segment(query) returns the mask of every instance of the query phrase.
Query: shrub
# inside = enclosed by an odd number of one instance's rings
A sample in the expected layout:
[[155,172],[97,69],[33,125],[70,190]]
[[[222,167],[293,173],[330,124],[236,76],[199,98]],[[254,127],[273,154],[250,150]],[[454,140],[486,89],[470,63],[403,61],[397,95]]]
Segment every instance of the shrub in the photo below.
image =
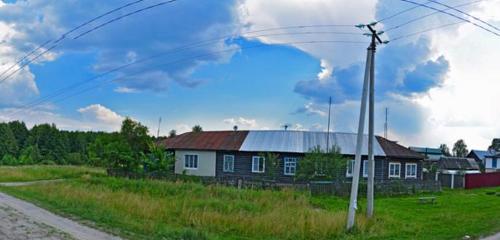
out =
[[5,154],[1,160],[1,164],[4,165],[8,165],[12,166],[19,165],[19,163],[17,159],[13,156],[9,154]]

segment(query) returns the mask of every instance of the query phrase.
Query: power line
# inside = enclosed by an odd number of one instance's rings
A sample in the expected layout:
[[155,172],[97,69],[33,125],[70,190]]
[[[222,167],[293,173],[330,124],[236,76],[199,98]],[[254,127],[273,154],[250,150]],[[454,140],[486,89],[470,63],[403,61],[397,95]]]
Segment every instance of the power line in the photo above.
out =
[[[33,50],[21,58],[12,65],[6,70],[1,73],[0,77],[4,76],[5,74],[18,64],[20,63],[36,52],[40,49],[44,47],[48,44],[53,41],[54,43],[52,44],[57,44],[61,41],[66,38],[66,36],[79,29],[83,27],[104,17],[121,10],[128,7],[135,5],[141,2],[146,1],[144,0],[138,0],[121,6],[117,8],[111,10],[89,20],[81,24],[76,27],[71,29],[65,33],[61,35],[59,39],[54,41],[55,40],[49,40],[44,43]],[[0,83],[4,81],[5,80],[1,80]]]
[[451,13],[449,13],[443,10],[420,3],[415,2],[410,0],[399,0],[401,1],[417,5],[434,10],[439,12],[453,17],[469,23],[484,30],[497,36],[500,36],[500,34],[499,34],[488,29],[465,18],[459,16]]
[[9,71],[18,64],[20,63],[37,51],[42,48],[46,45],[52,41],[53,40],[49,40],[47,41],[33,50],[28,53],[28,54],[21,58],[13,64],[7,69],[0,74],[0,77],[2,77]]
[[137,4],[146,0],[136,0],[138,1],[131,2],[122,6],[109,11],[103,14],[89,20],[74,28],[66,33],[62,35],[64,37],[81,28],[87,25],[113,13],[119,11],[123,9]]
[[250,32],[255,33],[268,31],[283,30],[289,29],[306,28],[320,28],[339,27],[348,27],[350,28],[354,26],[354,24],[318,24],[314,25],[299,25],[291,26],[279,27],[269,28],[258,30],[254,30]]
[[254,36],[242,35],[240,36],[247,38],[257,38],[263,36],[273,36],[292,35],[304,35],[319,34],[323,34],[342,35],[352,35],[361,36],[361,34],[356,32],[341,32],[323,31],[309,31],[305,32],[295,32],[281,33],[267,34]]
[[[240,47],[236,47],[224,50],[215,51],[208,53],[185,58],[153,66],[151,68],[155,68],[167,66],[180,63],[194,59],[199,58],[205,57],[227,52],[231,52],[243,49],[252,49],[271,46],[268,44],[262,44],[264,43],[250,46]],[[67,93],[75,87],[79,87],[85,83],[96,80],[107,74],[101,74],[97,76],[84,81],[79,82],[78,85],[71,85],[74,87],[66,88],[65,87],[64,91],[60,91],[56,94],[51,94],[53,95],[42,100],[38,100],[30,104],[22,106],[14,112],[9,115],[12,116],[22,111],[28,110],[33,108],[52,99],[62,96]],[[145,72],[150,71],[150,69],[140,70],[122,77],[114,79],[109,79],[96,85],[86,88],[55,101],[53,102],[58,102],[63,101],[71,97],[76,96],[89,91],[103,85],[122,80],[129,78],[129,77],[138,75]],[[292,44],[311,44],[332,43],[336,43],[361,44],[365,44],[368,42],[359,41],[325,40],[319,41],[300,41],[279,43],[287,45]],[[127,64],[120,67],[128,66],[131,64]]]
[[157,7],[171,3],[178,1],[176,0],[170,0],[162,2],[143,8],[137,10],[121,16],[114,18],[95,27],[91,29],[80,34],[73,38],[75,40],[92,32],[105,26],[109,24],[138,13]]
[[[84,81],[79,82],[58,90],[33,102],[29,103],[29,105],[35,105],[46,100],[51,98],[56,97],[66,91],[80,86],[119,71],[128,67],[142,63],[164,56],[190,49],[209,45],[216,41],[224,40],[235,35],[226,35],[226,36],[195,42],[176,48],[166,51],[162,53],[151,56],[128,63],[111,69],[103,73]],[[249,31],[243,34],[249,34],[270,31],[279,30],[279,28],[268,28],[266,29],[261,29],[253,31]],[[310,27],[316,27],[320,25],[311,25],[309,26],[291,26],[283,27],[283,29],[299,28]],[[264,37],[272,34],[261,34],[251,37]],[[346,43],[366,43],[364,42],[346,41],[342,41]],[[340,43],[340,41],[336,41]]]
[[440,29],[456,25],[462,23],[462,21],[460,21],[458,22],[450,23],[442,25],[435,27],[434,27],[419,31],[404,35],[391,39],[391,42],[402,39],[417,35],[432,31],[439,29]]
[[[397,29],[401,27],[417,21],[419,21],[439,13],[438,11],[434,11],[434,12],[418,17],[412,19],[401,24],[390,27],[385,30],[385,32],[388,32]],[[462,7],[467,6],[478,3],[483,1],[485,0],[477,0],[477,1],[466,3],[454,6],[454,8]],[[451,9],[452,8],[446,8],[448,9],[444,9],[444,11]]]
[[472,18],[498,31],[500,31],[500,29],[493,25],[479,18],[467,13],[456,8],[448,5],[446,4],[441,3],[434,0],[428,0],[431,2],[448,8],[456,11]]
[[[78,35],[78,36],[74,38],[72,39],[77,39],[92,32],[105,26],[109,24],[117,21],[129,16],[160,6],[177,1],[178,0],[169,0],[152,5],[134,11],[116,18],[114,18],[108,21]],[[33,62],[48,52],[52,50],[58,46],[60,41],[61,41],[66,38],[65,37],[64,33],[58,40],[56,40],[52,46],[36,56],[35,58],[31,59],[26,63],[23,64],[17,69],[6,77],[0,80],[0,84],[7,80],[9,78],[16,73],[20,71],[26,66]]]
[[[411,7],[401,11],[389,16],[375,22],[379,23],[382,22],[383,22],[398,16],[403,14],[407,12],[409,12],[413,10],[422,7],[420,6],[414,6],[412,7]],[[426,2],[428,3],[424,3],[427,4],[431,2],[431,1]]]

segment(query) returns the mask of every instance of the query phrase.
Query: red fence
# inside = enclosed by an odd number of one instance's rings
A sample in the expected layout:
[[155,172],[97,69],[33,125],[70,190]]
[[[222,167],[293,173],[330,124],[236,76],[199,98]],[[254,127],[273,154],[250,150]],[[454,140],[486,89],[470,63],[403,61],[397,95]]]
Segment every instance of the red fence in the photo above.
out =
[[500,186],[500,172],[494,172],[492,173],[470,174],[465,175],[465,188],[468,189],[486,187],[491,187]]

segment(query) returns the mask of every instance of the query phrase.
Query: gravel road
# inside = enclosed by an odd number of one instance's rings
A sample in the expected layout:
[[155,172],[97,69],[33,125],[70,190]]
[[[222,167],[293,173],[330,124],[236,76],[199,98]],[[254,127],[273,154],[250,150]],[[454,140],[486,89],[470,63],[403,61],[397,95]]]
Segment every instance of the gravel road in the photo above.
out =
[[120,238],[111,235],[83,225],[69,219],[58,216],[23,200],[18,199],[6,194],[0,192],[0,239],[5,240],[67,240],[119,240]]

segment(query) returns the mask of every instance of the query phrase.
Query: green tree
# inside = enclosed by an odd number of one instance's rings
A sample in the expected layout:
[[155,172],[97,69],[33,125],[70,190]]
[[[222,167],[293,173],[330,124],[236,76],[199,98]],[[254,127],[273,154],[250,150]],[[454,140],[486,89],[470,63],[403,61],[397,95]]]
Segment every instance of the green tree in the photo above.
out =
[[23,149],[21,152],[19,159],[20,164],[26,165],[39,163],[42,159],[39,152],[37,145],[32,145],[34,146],[29,146]]
[[41,154],[43,161],[52,162],[52,161],[58,164],[65,164],[66,158],[68,152],[68,138],[65,134],[60,132],[54,124],[51,125],[47,124],[40,124],[42,125],[37,125],[32,128],[28,140],[28,145],[37,145]]
[[262,153],[258,155],[262,157],[263,157],[265,162],[265,175],[271,180],[275,180],[278,173],[279,165],[279,157],[277,154],[268,152],[266,153]]
[[118,141],[109,143],[104,148],[104,154],[103,152],[104,157],[107,161],[110,167],[124,170],[130,172],[138,172],[140,167],[141,159],[141,154],[135,154],[133,150],[127,142],[122,139]]
[[198,133],[203,131],[203,128],[199,125],[195,125],[194,127],[193,125],[192,132]]
[[150,144],[152,144],[152,138],[148,134],[148,128],[140,123],[133,120],[127,117],[122,123],[120,134],[123,138],[128,144],[131,149],[136,153],[143,152],[148,152]]
[[168,137],[171,138],[178,136],[177,135],[177,134],[176,130],[172,129],[169,133]]
[[7,123],[0,123],[0,159],[4,157],[2,156],[8,155],[17,156],[18,154],[18,147],[16,139],[12,131]]
[[10,154],[5,154],[1,159],[1,165],[5,165],[12,166],[19,165],[19,163],[17,159],[12,155]]
[[466,157],[468,153],[467,145],[465,144],[464,140],[460,139],[454,145],[453,149],[453,153],[455,157]]
[[340,153],[340,149],[334,145],[328,152],[323,151],[320,147],[315,147],[305,154],[304,158],[300,160],[298,166],[296,175],[296,179],[301,181],[318,180],[329,180],[340,179],[344,178],[345,170],[348,160]]
[[449,156],[447,157],[451,156],[450,150],[446,144],[441,144],[439,147],[439,148],[441,151],[441,153],[445,156]]
[[26,126],[24,122],[17,121],[13,121],[8,123],[9,126],[16,139],[17,145],[20,150],[26,146],[26,142],[29,136],[29,131]]
[[93,166],[105,167],[110,165],[111,160],[107,158],[105,154],[106,146],[111,143],[120,141],[121,135],[118,133],[110,133],[108,134],[100,133],[93,142],[89,144],[87,152],[88,158],[88,163]]
[[166,174],[170,174],[174,172],[173,171],[175,163],[175,159],[174,154],[166,152],[160,147],[154,144],[150,145],[150,153],[146,155],[144,161],[145,169],[149,172],[154,172]]
[[500,152],[500,138],[495,138],[494,140],[493,138],[491,145],[489,147],[490,150],[494,150],[498,152]]

